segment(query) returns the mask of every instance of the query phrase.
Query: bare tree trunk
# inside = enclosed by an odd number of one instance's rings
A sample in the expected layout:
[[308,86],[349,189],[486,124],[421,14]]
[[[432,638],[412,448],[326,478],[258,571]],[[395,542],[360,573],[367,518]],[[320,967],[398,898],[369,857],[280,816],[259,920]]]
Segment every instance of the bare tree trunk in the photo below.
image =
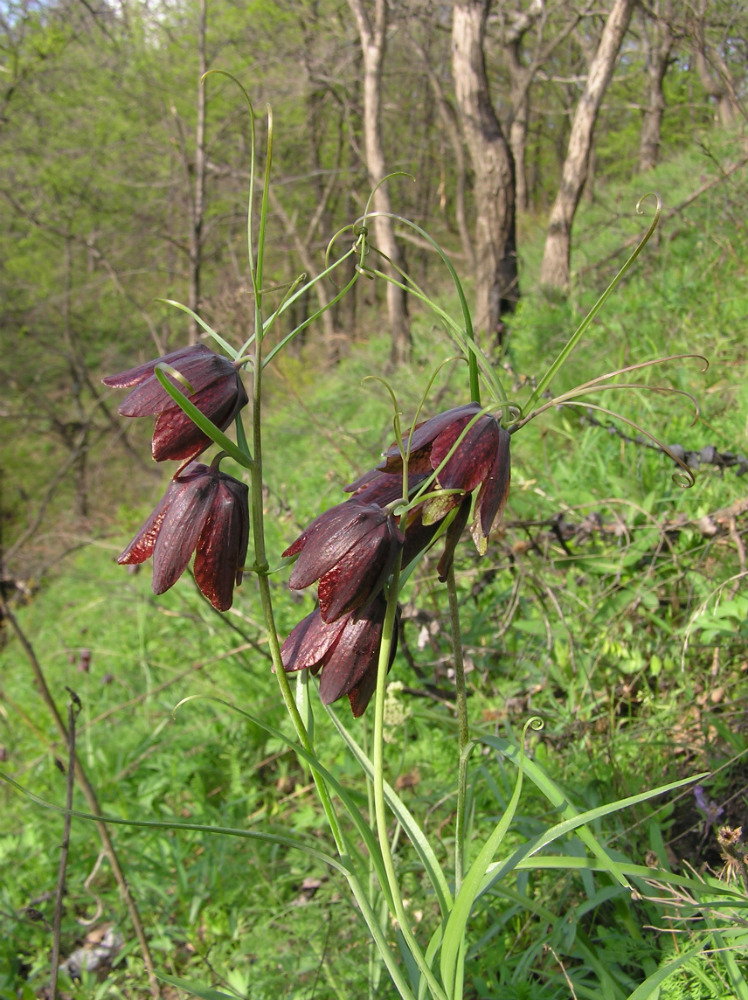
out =
[[[387,7],[386,0],[374,0],[373,23],[362,0],[349,0],[349,5],[357,21],[361,42],[364,66],[364,138],[365,154],[370,184],[375,188],[386,175],[381,123],[381,96],[383,63],[386,45]],[[400,281],[396,268],[401,264],[401,253],[395,238],[392,219],[386,216],[393,211],[386,185],[377,186],[373,204],[375,212],[380,213],[374,217],[374,231],[377,248],[392,262],[385,264],[384,270]],[[387,302],[392,341],[391,357],[393,364],[406,362],[410,357],[411,339],[407,313],[406,293],[395,285],[387,282]]]
[[[655,16],[652,20],[652,30],[647,39],[646,66],[648,80],[647,87],[647,104],[642,123],[639,154],[639,172],[643,173],[654,168],[658,163],[661,138],[661,129],[665,106],[663,83],[674,42],[674,33],[672,27],[672,0],[666,0],[661,9],[659,4],[654,8]],[[647,22],[645,14],[645,34]]]
[[[198,39],[199,78],[197,96],[197,117],[195,138],[194,185],[191,209],[191,218],[189,248],[189,279],[188,302],[189,308],[195,313],[199,312],[201,300],[202,245],[204,218],[206,164],[205,145],[206,89],[202,82],[202,78],[207,69],[206,58],[206,0],[200,0],[199,10]],[[189,343],[196,343],[199,335],[198,323],[191,319],[189,330]]]
[[452,33],[453,55],[452,63],[457,103],[463,133],[474,169],[474,193],[476,208],[476,330],[494,336],[500,336],[502,315],[514,309],[519,297],[516,248],[515,212],[515,171],[512,153],[490,100],[483,47],[490,0],[455,0]]
[[[500,4],[499,19],[502,24],[502,41],[509,78],[510,102],[510,113],[506,124],[515,165],[516,185],[516,204],[519,211],[529,210],[529,199],[527,185],[526,150],[530,111],[530,89],[540,68],[549,62],[554,51],[564,43],[583,16],[587,15],[593,0],[584,0],[583,4],[565,5],[563,21],[553,21],[553,27],[549,26],[546,0],[532,0],[524,9],[504,10],[509,4]],[[526,47],[526,40],[531,31],[534,35],[534,43]],[[545,36],[550,27],[550,37]]]
[[526,10],[516,15],[512,24],[505,33],[504,46],[510,83],[510,100],[511,112],[509,124],[509,142],[514,160],[515,172],[516,206],[518,211],[528,211],[529,201],[527,188],[526,149],[530,108],[529,93],[531,84],[539,64],[535,59],[530,67],[523,66],[521,52],[523,40],[528,32],[545,13],[545,6],[543,0],[534,0]]
[[594,129],[602,99],[610,81],[621,44],[628,27],[636,0],[614,0],[597,48],[589,69],[586,87],[577,107],[573,122],[559,190],[551,212],[540,277],[541,284],[563,290],[568,289],[570,278],[570,252],[572,223],[586,179]]
[[705,5],[702,5],[702,19],[697,26],[696,35],[695,66],[701,83],[707,94],[717,102],[717,112],[714,119],[725,128],[732,127],[740,114],[740,109],[734,84],[727,66],[719,51],[713,47],[708,47],[705,39],[703,22]]
[[[316,277],[317,272],[308,243],[302,238],[276,193],[271,186],[269,196],[273,209],[280,219],[288,237],[292,240],[295,249],[308,278]],[[335,331],[332,313],[329,307],[329,298],[322,281],[317,281],[314,286],[314,292],[321,315],[320,320],[323,330],[323,336],[328,349],[332,352],[336,351],[335,342]]]
[[455,184],[455,220],[460,237],[463,253],[470,268],[474,269],[476,264],[474,247],[468,225],[465,200],[466,186],[466,168],[464,147],[455,110],[445,94],[440,77],[434,69],[430,57],[415,39],[411,40],[421,59],[437,104],[441,121],[453,152],[456,179]]
[[529,200],[527,184],[526,151],[530,108],[529,95],[529,87],[520,87],[512,100],[513,114],[509,130],[509,141],[515,164],[516,190],[516,205],[518,211],[523,212],[529,210]]

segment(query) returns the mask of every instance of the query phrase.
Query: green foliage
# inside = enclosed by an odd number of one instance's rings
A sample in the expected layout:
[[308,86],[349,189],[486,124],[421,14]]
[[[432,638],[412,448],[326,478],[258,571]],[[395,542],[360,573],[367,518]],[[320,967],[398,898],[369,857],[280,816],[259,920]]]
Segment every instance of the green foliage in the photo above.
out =
[[[457,572],[478,748],[471,761],[468,825],[480,844],[494,832],[496,849],[472,871],[476,880],[522,853],[525,860],[457,914],[473,935],[466,961],[468,988],[485,998],[609,997],[745,996],[744,900],[698,870],[722,866],[714,835],[688,789],[648,803],[649,789],[709,770],[708,794],[733,827],[745,822],[744,745],[746,604],[740,509],[728,530],[704,533],[703,521],[741,497],[734,470],[703,466],[692,491],[673,480],[674,463],[568,409],[549,411],[514,437],[513,490],[504,526],[484,560],[461,548]],[[3,443],[3,514],[18,537],[29,498],[42,495],[58,440],[90,410],[98,414],[89,467],[98,487],[100,543],[68,559],[18,615],[61,705],[68,684],[83,701],[77,747],[107,813],[131,821],[189,822],[312,840],[321,853],[334,851],[305,769],[287,745],[292,734],[278,703],[252,581],[247,579],[226,622],[213,614],[188,580],[155,601],[145,574],[127,575],[112,560],[148,510],[155,485],[131,458],[115,457],[95,390],[78,376],[130,363],[132,346],[145,353],[147,325],[165,342],[182,328],[150,296],[184,291],[185,183],[194,128],[194,11],[185,8],[157,28],[132,25],[129,46],[92,45],[57,19],[31,26],[24,114],[8,119],[3,194],[13,209],[0,264],[10,294],[2,303],[3,370],[20,408]],[[195,996],[389,996],[356,908],[342,898],[340,874],[278,842],[125,825],[112,828],[161,969]],[[596,374],[659,355],[699,351],[713,359],[706,374],[692,361],[636,374],[642,384],[668,381],[699,399],[701,423],[680,398],[638,390],[601,394],[601,401],[675,445],[739,451],[744,437],[745,275],[744,179],[736,175],[683,211],[667,214],[736,154],[711,132],[702,145],[661,166],[650,182],[666,191],[664,228],[552,389],[555,394]],[[330,370],[313,331],[294,357],[284,353],[269,371],[265,507],[272,592],[283,636],[310,603],[286,589],[279,555],[306,522],[343,497],[339,486],[372,464],[393,437],[389,400],[363,377],[387,368],[386,337],[346,344],[346,358]],[[395,858],[415,936],[424,948],[438,903],[424,871],[449,870],[455,850],[453,684],[447,611],[431,557],[408,585],[396,679],[405,681],[408,707],[387,761],[400,825],[434,835],[434,861],[396,842]],[[640,180],[627,185],[637,116],[620,110],[640,69],[634,65],[603,130],[597,165],[618,184],[600,189],[580,217],[575,294],[570,303],[526,295],[511,325],[506,378],[512,399],[522,402],[616,267],[606,259],[641,227],[628,209],[642,193]],[[61,818],[2,786],[0,793],[0,885],[0,993],[31,998],[44,988]],[[236,70],[263,70],[268,91],[283,83],[276,114],[290,140],[277,153],[283,171],[293,172],[308,141],[307,112],[318,122],[315,168],[354,174],[360,166],[333,126],[350,128],[357,109],[328,91],[301,101],[286,68],[308,29],[284,7],[254,3],[251,50],[237,10],[220,8]],[[82,944],[86,920],[114,923],[126,936],[125,947],[101,985],[91,973],[65,989],[73,996],[145,996],[146,981],[121,902],[88,823],[74,819],[63,923],[63,952]],[[20,644],[5,630],[0,736],[6,768],[39,797],[62,803],[61,746],[36,696]],[[207,309],[223,333],[250,302],[225,275],[241,238],[239,184],[215,187],[208,210]],[[393,376],[408,418],[436,358],[452,350],[428,317],[417,314],[413,366]],[[355,808],[369,815],[354,760],[330,718],[319,718],[316,736],[319,758]],[[247,133],[233,131],[233,98],[212,79],[209,104],[215,162],[242,170]],[[351,39],[334,29],[335,4],[309,10],[333,63]],[[553,162],[566,92],[544,111],[556,124],[535,132],[537,164]],[[545,729],[526,735],[531,764],[520,795],[512,749],[529,714],[543,716]],[[530,845],[568,818],[568,810],[592,813],[584,830],[564,828],[554,848],[529,857]],[[428,407],[462,402],[463,368],[445,369]],[[308,215],[320,193],[314,181],[282,189],[287,212]],[[268,281],[287,281],[297,268],[280,240],[267,268]],[[393,143],[424,93],[415,86],[392,119]],[[337,186],[324,223],[350,214],[351,190]],[[690,109],[666,118],[673,146],[684,142]],[[411,169],[427,146],[411,127],[402,155]],[[591,836],[613,861],[601,871],[587,859]],[[56,497],[59,509],[75,506],[77,483],[65,480]],[[531,289],[540,240],[525,249],[525,287]],[[378,329],[376,302],[361,303],[360,328]],[[625,867],[640,896],[635,903],[612,875]],[[674,97],[692,83],[679,67],[669,84]],[[639,795],[629,811],[607,813],[607,802]],[[443,963],[450,977],[458,960],[451,941]],[[348,818],[346,832],[358,853],[361,833]],[[170,203],[169,232],[161,232],[163,200]],[[365,744],[366,722],[352,727],[353,739]],[[90,672],[79,672],[84,648],[92,653]],[[37,566],[50,562],[41,536]],[[579,71],[579,52],[560,68]],[[50,137],[43,157],[35,131]],[[667,917],[674,933],[653,933]],[[672,935],[687,943],[677,959]]]

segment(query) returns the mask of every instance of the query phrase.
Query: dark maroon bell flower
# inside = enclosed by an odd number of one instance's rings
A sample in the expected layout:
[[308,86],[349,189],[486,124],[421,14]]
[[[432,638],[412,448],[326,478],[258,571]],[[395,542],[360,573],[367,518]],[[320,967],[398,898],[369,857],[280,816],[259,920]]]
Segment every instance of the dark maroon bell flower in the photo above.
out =
[[232,606],[234,585],[240,584],[247,551],[249,530],[248,486],[212,467],[193,462],[173,478],[162,499],[130,544],[118,558],[120,564],[141,563],[153,555],[153,593],[160,594],[171,588],[185,570],[191,556],[195,551],[194,574],[198,587],[215,608],[224,612]]
[[117,410],[121,415],[130,417],[157,416],[152,443],[153,458],[157,461],[194,459],[210,445],[211,441],[173,400],[159,382],[154,372],[156,364],[166,363],[179,372],[192,388],[194,394],[188,395],[186,387],[166,371],[167,376],[207,418],[224,431],[248,401],[241,378],[234,363],[224,356],[216,354],[202,343],[176,351],[132,369],[103,379],[104,384],[117,388],[133,388]]
[[[406,566],[430,546],[441,527],[444,517],[455,507],[460,507],[445,533],[445,549],[438,566],[439,579],[444,582],[452,563],[455,548],[469,517],[471,501],[464,493],[442,495],[419,504],[408,511],[404,530],[405,542],[403,547],[402,566]],[[392,503],[402,496],[403,489],[402,474],[391,474],[375,469],[364,474],[353,483],[345,487],[345,491],[353,493],[355,499],[384,506]],[[427,478],[426,472],[408,476],[408,496],[412,497],[422,482]]]
[[349,612],[362,608],[383,586],[393,569],[398,553],[404,542],[404,537],[398,529],[393,516],[375,504],[363,503],[354,498],[336,506],[320,515],[283,554],[284,557],[299,555],[290,577],[289,584],[292,589],[304,589],[319,579],[318,595],[322,620],[327,623],[334,622]]
[[[284,643],[281,652],[283,665],[287,672],[309,668],[314,675],[321,671],[320,696],[323,704],[329,704],[347,695],[355,718],[364,712],[376,687],[378,656],[387,604],[380,593],[366,608],[345,615],[330,623],[324,622],[317,608],[295,627]],[[395,629],[390,665],[395,653],[397,633]]]
[[[479,553],[485,553],[490,532],[499,523],[506,503],[510,480],[510,435],[492,415],[480,414],[481,407],[475,402],[445,412],[419,425],[410,437],[409,475],[436,472],[436,483],[444,490],[456,490],[471,494],[477,490],[472,535]],[[388,450],[380,469],[393,475],[402,470],[402,458],[396,445]],[[459,444],[454,447],[466,427],[474,420]],[[456,502],[445,499],[445,504],[454,506]],[[431,511],[429,520],[438,512]]]

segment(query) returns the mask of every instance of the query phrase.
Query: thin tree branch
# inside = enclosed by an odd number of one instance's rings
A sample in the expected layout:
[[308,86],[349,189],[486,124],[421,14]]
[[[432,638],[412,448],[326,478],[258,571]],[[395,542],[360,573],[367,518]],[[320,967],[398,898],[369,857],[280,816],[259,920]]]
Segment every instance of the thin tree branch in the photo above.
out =
[[75,758],[76,719],[81,706],[79,698],[71,689],[67,688],[70,695],[70,701],[68,705],[68,762],[66,778],[66,787],[65,812],[56,891],[53,924],[53,936],[50,981],[50,992],[51,1000],[57,1000],[58,992],[58,980],[60,960],[60,948],[62,913],[65,890],[65,880],[69,848],[75,769]]
[[[148,943],[136,903],[132,895],[123,869],[120,863],[105,822],[96,820],[97,830],[119,888],[126,904],[148,976],[151,996],[156,1000],[160,999],[160,987],[154,971],[154,966]],[[52,696],[40,663],[30,642],[4,598],[0,593],[0,610],[3,616],[11,625],[29,661],[37,688],[52,717],[63,742],[69,746],[68,731]],[[73,765],[75,777],[85,796],[90,812],[100,816],[101,810],[96,793],[79,760],[75,757]]]

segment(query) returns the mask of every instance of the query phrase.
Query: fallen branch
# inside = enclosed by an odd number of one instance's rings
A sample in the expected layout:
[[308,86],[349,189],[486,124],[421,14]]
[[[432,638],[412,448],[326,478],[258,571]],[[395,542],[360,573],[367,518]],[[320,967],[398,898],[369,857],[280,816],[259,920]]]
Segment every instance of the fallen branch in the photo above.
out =
[[[697,471],[702,465],[713,465],[720,469],[735,467],[739,476],[748,473],[748,458],[740,453],[726,452],[720,452],[714,445],[706,445],[697,450],[685,448],[679,444],[668,444],[669,450],[690,468]],[[658,445],[641,435],[632,436],[627,434],[612,422],[605,423],[597,419],[592,411],[588,410],[582,418],[583,422],[602,429],[626,442],[658,451],[662,451]]]

